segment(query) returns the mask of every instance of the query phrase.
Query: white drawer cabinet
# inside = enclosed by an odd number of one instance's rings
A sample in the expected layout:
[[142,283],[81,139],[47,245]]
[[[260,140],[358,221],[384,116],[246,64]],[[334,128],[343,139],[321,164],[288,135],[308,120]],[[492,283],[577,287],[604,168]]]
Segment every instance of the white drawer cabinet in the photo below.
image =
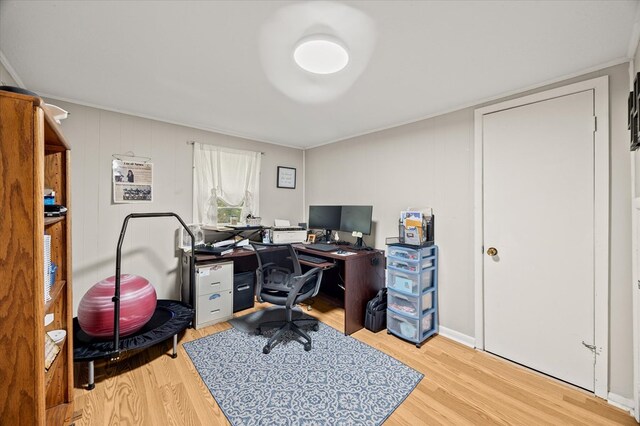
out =
[[197,265],[195,272],[195,281],[193,299],[195,312],[195,328],[197,329],[233,318],[233,262],[219,262],[205,265]]

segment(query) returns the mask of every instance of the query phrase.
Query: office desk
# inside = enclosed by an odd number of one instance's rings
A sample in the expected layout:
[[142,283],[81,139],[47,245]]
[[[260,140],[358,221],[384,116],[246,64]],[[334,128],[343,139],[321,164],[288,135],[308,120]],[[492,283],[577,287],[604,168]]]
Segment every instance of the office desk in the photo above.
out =
[[[327,259],[326,263],[316,264],[300,260],[301,264],[308,267],[335,268],[343,280],[344,288],[341,297],[345,311],[344,334],[349,335],[364,327],[364,319],[367,302],[374,297],[379,290],[385,286],[385,259],[384,252],[380,250],[366,251],[356,251],[355,254],[346,256],[337,254],[333,252],[323,252],[315,251],[302,244],[292,244],[298,253],[304,253],[315,257]],[[196,254],[195,264],[230,261],[234,262],[234,272],[247,271],[255,271],[258,265],[256,256],[253,251],[242,249],[237,249],[232,253],[222,256]],[[332,275],[326,272],[322,286],[328,286],[333,283],[325,282]],[[184,253],[183,266],[189,265],[188,257],[190,253]],[[343,250],[349,251],[349,248],[342,247]],[[184,286],[190,289],[190,285]]]
[[[384,252],[380,250],[364,251],[355,251],[355,254],[345,256],[332,252],[322,252],[313,250],[302,244],[293,244],[297,252],[307,254],[315,257],[327,259],[330,265],[334,264],[339,270],[344,282],[343,303],[345,311],[345,318],[344,331],[345,335],[349,335],[363,328],[367,302],[374,297],[378,291],[385,286],[385,259]],[[311,267],[326,267],[326,264],[317,264],[306,262],[301,260],[300,263]],[[348,247],[341,247],[342,250],[349,251]]]

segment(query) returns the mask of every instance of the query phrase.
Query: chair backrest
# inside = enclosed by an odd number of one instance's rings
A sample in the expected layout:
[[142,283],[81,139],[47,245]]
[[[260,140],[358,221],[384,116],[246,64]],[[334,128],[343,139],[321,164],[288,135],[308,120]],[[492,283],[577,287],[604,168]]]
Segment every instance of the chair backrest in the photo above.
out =
[[279,267],[287,269],[297,276],[302,274],[300,264],[295,251],[291,244],[277,244],[251,243],[257,255],[258,263],[260,269],[267,264],[272,263]]

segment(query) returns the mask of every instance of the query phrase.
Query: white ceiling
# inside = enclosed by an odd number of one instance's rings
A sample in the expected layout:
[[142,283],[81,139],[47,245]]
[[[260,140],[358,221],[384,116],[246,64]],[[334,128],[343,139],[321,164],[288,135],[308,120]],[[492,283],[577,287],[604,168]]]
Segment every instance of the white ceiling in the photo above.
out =
[[[639,1],[423,1],[297,2],[251,1],[237,2],[131,1],[127,2],[7,1],[0,2],[0,50],[6,63],[27,87],[41,95],[283,145],[309,147],[409,122],[598,67],[623,61],[628,55]],[[312,75],[298,68],[292,60],[293,47],[301,38],[317,33],[328,34],[341,40],[350,49],[351,61],[346,69],[332,76]]]

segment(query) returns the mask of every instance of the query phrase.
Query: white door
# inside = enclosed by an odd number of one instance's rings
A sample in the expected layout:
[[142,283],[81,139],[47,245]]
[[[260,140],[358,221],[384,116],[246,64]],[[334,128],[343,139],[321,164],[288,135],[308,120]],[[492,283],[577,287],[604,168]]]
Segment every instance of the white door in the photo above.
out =
[[[586,346],[594,343],[594,91],[588,90],[484,115],[482,126],[483,131],[484,289],[484,345],[488,351],[589,390],[594,390],[594,352]],[[494,256],[485,253],[493,247],[498,251]]]

